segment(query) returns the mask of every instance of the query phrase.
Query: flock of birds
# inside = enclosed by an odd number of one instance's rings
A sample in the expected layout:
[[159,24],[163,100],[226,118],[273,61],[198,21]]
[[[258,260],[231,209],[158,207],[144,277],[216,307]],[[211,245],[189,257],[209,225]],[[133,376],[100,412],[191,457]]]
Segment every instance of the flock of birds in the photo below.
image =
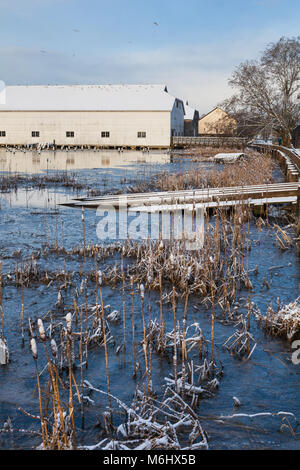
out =
[[[71,30],[75,33],[80,33],[80,30],[75,28],[74,28]],[[47,51],[45,49],[41,49],[40,52],[40,53],[45,54],[47,54]],[[159,23],[155,21],[154,23],[153,21],[153,25],[157,27],[159,26]],[[132,41],[128,41],[129,44],[132,44]],[[77,54],[73,53],[73,57]]]
[[[5,148],[6,151],[14,154],[18,151],[25,153],[28,151],[36,151],[40,153],[45,150],[46,151],[52,150],[54,151],[59,150],[67,152],[72,151],[72,152],[88,150],[89,151],[91,150],[95,152],[100,151],[103,149],[101,146],[99,147],[87,145],[75,146],[67,146],[63,145],[59,147],[52,143],[40,143],[38,144],[12,145],[6,145]],[[144,153],[149,153],[150,151],[149,147],[144,147],[140,150]],[[124,147],[118,147],[117,150],[120,154],[124,152]]]

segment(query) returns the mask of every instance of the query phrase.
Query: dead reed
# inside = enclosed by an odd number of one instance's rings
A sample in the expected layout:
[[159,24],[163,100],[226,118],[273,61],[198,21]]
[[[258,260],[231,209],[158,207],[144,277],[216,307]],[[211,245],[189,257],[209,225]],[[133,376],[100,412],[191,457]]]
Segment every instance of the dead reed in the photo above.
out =
[[274,312],[272,305],[270,305],[267,311],[266,315],[263,315],[257,308],[255,312],[256,316],[264,330],[269,334],[273,336],[283,337],[289,341],[299,337],[300,327],[300,296],[294,301],[285,305],[278,305],[278,310]]
[[[177,173],[165,172],[157,174],[148,182],[139,183],[135,186],[130,188],[131,192],[164,191],[187,190],[208,187],[228,187],[269,183],[273,182],[273,177],[272,173],[273,167],[273,162],[270,155],[262,155],[254,152],[250,152],[247,157],[239,162],[232,164],[225,164],[222,169],[216,166],[208,171],[201,168],[193,168]],[[260,171],[256,171],[259,167]]]

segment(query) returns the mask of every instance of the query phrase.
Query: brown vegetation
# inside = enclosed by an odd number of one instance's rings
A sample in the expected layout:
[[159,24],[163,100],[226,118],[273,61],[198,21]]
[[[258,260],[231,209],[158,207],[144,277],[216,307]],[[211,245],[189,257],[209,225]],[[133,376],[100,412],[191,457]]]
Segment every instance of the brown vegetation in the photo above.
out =
[[208,171],[201,168],[197,169],[191,169],[183,172],[175,173],[166,172],[159,174],[152,178],[150,182],[145,182],[131,188],[132,192],[145,192],[151,190],[155,190],[168,191],[193,189],[207,187],[226,187],[272,183],[273,179],[272,173],[273,167],[272,159],[270,155],[262,155],[252,152],[247,157],[236,163],[232,164],[225,164],[223,169],[221,170],[215,166],[212,170]]

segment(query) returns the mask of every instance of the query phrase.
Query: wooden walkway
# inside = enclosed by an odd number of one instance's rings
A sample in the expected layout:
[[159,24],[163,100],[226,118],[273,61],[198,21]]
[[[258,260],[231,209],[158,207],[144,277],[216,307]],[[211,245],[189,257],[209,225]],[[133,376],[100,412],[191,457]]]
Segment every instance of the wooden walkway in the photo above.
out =
[[64,205],[74,207],[84,207],[93,209],[114,207],[116,209],[126,206],[129,210],[134,211],[152,212],[169,211],[183,209],[204,208],[222,206],[231,206],[243,203],[249,205],[277,204],[286,203],[297,203],[297,213],[300,218],[300,184],[299,180],[300,172],[300,156],[293,149],[289,149],[278,145],[256,144],[251,144],[252,147],[258,150],[272,153],[280,156],[285,159],[286,167],[293,181],[282,183],[216,188],[208,188],[189,190],[183,190],[162,192],[134,193],[118,195],[113,195],[85,198],[78,198],[63,204]]
[[215,148],[224,147],[235,147],[243,149],[247,143],[249,139],[248,138],[229,136],[194,136],[196,137],[188,136],[174,136],[171,140],[171,147],[174,148],[202,146],[217,147]]
[[285,160],[286,168],[288,176],[294,181],[298,181],[300,174],[300,155],[293,149],[277,145],[261,144],[257,144],[253,143],[249,145],[249,146],[257,150],[271,153],[274,157],[278,156]]
[[162,192],[140,193],[117,195],[102,196],[91,198],[83,198],[75,199],[64,204],[73,207],[84,207],[93,209],[114,207],[116,209],[125,206],[133,210],[139,210],[151,212],[156,211],[167,210],[184,209],[188,204],[191,207],[206,207],[227,206],[239,204],[267,204],[292,203],[300,202],[300,182],[291,182],[289,183],[282,183],[258,185],[216,188],[210,188]]

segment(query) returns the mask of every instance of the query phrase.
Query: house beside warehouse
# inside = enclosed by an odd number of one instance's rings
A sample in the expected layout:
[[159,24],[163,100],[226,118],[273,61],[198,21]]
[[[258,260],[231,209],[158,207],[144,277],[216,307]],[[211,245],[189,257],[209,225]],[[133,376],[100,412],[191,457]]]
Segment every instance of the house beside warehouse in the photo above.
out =
[[198,124],[198,135],[219,135],[230,136],[234,135],[236,130],[237,124],[236,120],[230,116],[224,110],[219,107],[216,107],[208,113],[200,117]]
[[198,130],[199,112],[193,108],[188,105],[186,102],[185,106],[184,127],[184,135],[187,136],[197,136],[198,132]]
[[54,144],[58,146],[78,146],[85,145],[104,147],[142,147],[161,148],[170,146],[172,136],[179,136],[184,134],[184,119],[185,107],[181,100],[169,94],[166,85],[153,85],[107,85],[7,86],[5,90],[5,102],[0,102],[0,145],[36,145],[45,143]]

